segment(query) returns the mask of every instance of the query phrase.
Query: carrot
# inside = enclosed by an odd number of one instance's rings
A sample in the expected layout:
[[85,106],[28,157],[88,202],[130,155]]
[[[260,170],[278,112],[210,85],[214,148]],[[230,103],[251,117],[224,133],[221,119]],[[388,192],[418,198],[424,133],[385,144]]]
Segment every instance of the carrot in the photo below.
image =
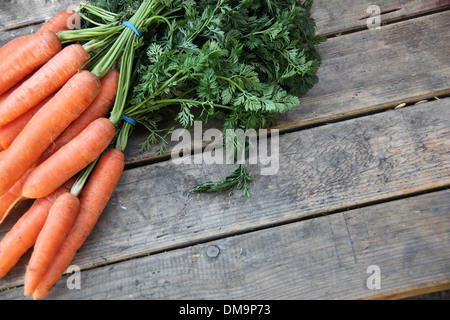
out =
[[56,34],[61,31],[65,30],[69,30],[70,26],[69,27],[69,23],[76,19],[78,14],[73,10],[65,10],[56,14],[41,27],[36,34],[42,33],[43,32],[47,30],[54,32]]
[[0,225],[4,220],[19,202],[26,200],[26,198],[22,196],[22,189],[27,177],[28,177],[32,170],[30,169],[4,194],[0,198]]
[[33,73],[29,75],[22,80],[13,87],[6,92],[1,95],[0,96],[0,105],[8,96],[20,86],[34,74],[35,73]]
[[[90,123],[99,118],[107,115],[114,103],[119,79],[119,73],[115,70],[111,69],[101,80],[101,89],[95,99],[85,112],[68,127],[43,153],[35,165],[37,166],[46,160],[63,146],[72,140],[86,128]],[[0,197],[0,225],[9,214],[16,204],[27,199],[26,197],[22,196],[22,190],[24,183],[32,169],[27,173],[6,193]],[[2,139],[2,128],[0,128],[0,150]]]
[[[63,146],[72,140],[86,128],[93,121],[108,114],[114,102],[117,90],[119,74],[116,70],[111,69],[101,80],[101,87],[100,91],[95,99],[86,111],[67,128],[44,152],[36,163],[35,165],[37,166],[46,160]],[[31,168],[9,191],[2,196],[0,196],[0,225],[9,214],[16,204],[27,199],[26,197],[22,196],[22,190],[24,183],[32,170]],[[0,146],[1,148],[2,134],[2,130],[0,127]]]
[[[71,10],[66,10],[58,13],[54,16],[41,27],[36,33],[37,34],[43,33],[46,31],[50,31],[56,34],[61,31],[70,29],[69,23],[74,22],[75,19],[79,19],[78,15],[75,11]],[[5,45],[0,49],[0,62],[1,58],[5,58],[10,55],[15,53],[17,46],[21,42],[23,37],[21,37],[11,41]]]
[[47,218],[49,210],[56,199],[62,194],[69,191],[76,179],[73,179],[50,196],[36,200],[28,211],[17,221],[13,227],[4,237],[0,243],[0,278],[4,277],[17,263],[22,256],[33,246]]
[[56,254],[61,244],[68,234],[75,220],[80,205],[79,198],[69,192],[66,192],[58,197],[50,209],[45,223],[36,241],[33,252],[26,271],[24,286],[25,296],[31,295]]
[[82,132],[87,126],[95,120],[102,117],[106,117],[111,110],[114,103],[117,92],[119,79],[119,72],[113,69],[111,69],[101,80],[101,87],[100,91],[95,99],[85,112],[68,127],[49,147],[43,154],[42,158],[46,159],[57,151],[63,146],[69,142]]
[[99,118],[93,122],[75,138],[64,146],[44,162],[34,169],[24,184],[22,191],[23,196],[30,199],[35,199],[43,197],[54,191],[69,179],[98,158],[108,146],[114,137],[115,133],[115,126],[108,118]]
[[[89,59],[89,55],[80,44],[73,44],[64,49],[51,59],[43,66],[31,77],[9,95],[0,105],[0,127],[12,121],[32,108],[59,89],[85,65]],[[47,31],[45,34],[51,32]]]
[[61,51],[62,46],[55,34],[49,31],[45,31],[37,35],[22,36],[11,41],[0,50],[0,95],[6,92],[35,70],[43,65]]
[[28,111],[11,122],[0,128],[0,144],[4,149],[8,149],[11,144],[18,135],[23,129],[26,125],[42,106],[46,104],[53,96],[52,94],[50,97],[48,97],[43,101]]
[[75,221],[68,236],[61,245],[51,264],[33,293],[33,298],[37,300],[41,299],[48,295],[61,276],[70,264],[79,249],[83,244],[92,231],[100,216],[107,204],[117,184],[124,169],[124,154],[120,151],[116,149],[111,149],[102,155],[97,164],[80,197],[80,209]]
[[0,160],[0,196],[7,192],[12,186],[39,158],[42,154],[50,145],[73,121],[79,117],[92,102],[98,93],[100,88],[100,81],[95,75],[88,71],[82,71],[71,78],[55,96],[36,113],[17,137],[8,149],[3,152]]

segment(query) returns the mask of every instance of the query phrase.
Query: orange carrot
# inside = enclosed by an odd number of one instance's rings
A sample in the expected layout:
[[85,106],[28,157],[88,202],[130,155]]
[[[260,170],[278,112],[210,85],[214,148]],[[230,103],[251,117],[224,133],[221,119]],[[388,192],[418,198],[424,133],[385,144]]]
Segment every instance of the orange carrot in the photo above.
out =
[[12,92],[22,84],[24,80],[23,80],[17,84],[12,88],[10,89],[6,92],[1,95],[0,96],[0,106],[5,99],[6,101],[6,99],[11,93]]
[[47,30],[54,32],[55,34],[61,31],[65,30],[69,30],[70,26],[70,23],[72,23],[74,19],[78,19],[78,15],[75,11],[71,10],[65,10],[56,14],[41,27],[36,34],[42,33],[43,32]]
[[39,34],[20,37],[13,40],[3,47],[0,51],[0,95],[6,92],[35,70],[43,65],[58,53],[62,48],[61,44],[56,36],[53,32],[47,31]]
[[100,216],[107,204],[119,180],[124,168],[124,156],[122,152],[116,149],[111,149],[102,155],[86,185],[80,197],[80,209],[75,221],[68,236],[61,245],[57,253],[33,294],[33,298],[36,300],[42,299],[48,295],[61,276],[70,264],[79,249],[83,244],[92,231]]
[[[35,164],[37,166],[45,161],[63,146],[72,140],[79,134],[92,122],[97,119],[107,115],[114,103],[118,85],[119,77],[119,73],[115,70],[111,69],[101,80],[101,87],[100,91],[95,99],[86,111],[67,128],[44,152]],[[6,193],[0,197],[0,225],[18,203],[27,199],[26,197],[22,196],[22,190],[24,183],[33,169],[33,168],[18,180],[14,186]],[[0,148],[2,139],[2,128],[0,128]]]
[[[77,44],[73,44],[64,49],[51,59],[43,66],[31,77],[9,95],[0,105],[0,127],[12,121],[32,108],[59,89],[87,63],[90,57],[81,45]],[[49,30],[43,34],[49,33]]]
[[22,80],[13,87],[6,92],[4,94],[0,95],[0,105],[8,96],[20,86],[34,74],[35,73],[33,73],[29,75]]
[[[85,112],[68,127],[43,153],[35,165],[37,166],[46,160],[63,146],[69,142],[82,132],[90,123],[99,118],[106,116],[113,106],[117,90],[119,78],[119,73],[115,70],[111,69],[101,80],[101,89],[95,99]],[[6,193],[0,197],[0,225],[9,214],[16,204],[28,198],[22,196],[22,190],[24,183],[32,169],[27,173]],[[0,150],[2,139],[2,128],[0,128]],[[50,99],[48,97],[46,101]]]
[[115,126],[108,118],[100,118],[93,122],[75,138],[64,146],[40,165],[36,167],[27,179],[22,190],[22,195],[27,198],[32,199],[41,198],[51,193],[59,187],[69,179],[98,158],[106,149],[114,137],[115,133]]
[[52,94],[50,97],[48,97],[43,101],[28,111],[11,122],[0,128],[0,144],[4,149],[8,149],[11,144],[18,135],[23,129],[26,125],[42,106],[46,104],[53,96]]
[[29,169],[7,192],[0,197],[0,225],[4,220],[19,202],[26,200],[26,198],[22,196],[22,189],[27,177],[28,177],[32,170],[33,169]]
[[102,117],[106,117],[111,110],[114,103],[118,87],[119,77],[119,72],[113,69],[111,69],[101,80],[101,87],[100,91],[95,99],[85,112],[68,127],[49,147],[43,154],[42,158],[46,159],[57,151],[63,146],[72,140],[78,135],[91,123],[95,120]]
[[47,218],[49,210],[56,199],[62,194],[69,191],[76,179],[72,179],[71,181],[51,195],[47,197],[36,200],[28,211],[17,221],[13,227],[4,237],[0,243],[0,278],[4,277],[17,263],[22,256],[33,246]]
[[[115,70],[111,69],[101,80],[101,87],[100,91],[95,99],[86,111],[67,128],[44,152],[35,164],[37,166],[45,161],[63,146],[72,140],[86,128],[90,123],[99,118],[106,116],[114,103],[117,90],[119,73]],[[18,180],[14,186],[6,193],[0,197],[0,225],[17,203],[28,199],[22,195],[22,190],[24,183],[33,169],[33,168]],[[2,128],[0,128],[0,143],[2,134]]]
[[57,94],[35,114],[8,149],[3,152],[0,160],[0,196],[7,192],[20,178],[39,158],[42,154],[59,135],[76,119],[82,114],[95,98],[99,91],[100,87],[100,81],[95,75],[88,71],[82,71],[71,78]]
[[57,252],[61,244],[67,236],[75,220],[80,205],[79,198],[69,192],[66,192],[58,197],[50,209],[45,223],[35,243],[33,252],[26,270],[24,288],[25,296],[30,296],[38,284]]

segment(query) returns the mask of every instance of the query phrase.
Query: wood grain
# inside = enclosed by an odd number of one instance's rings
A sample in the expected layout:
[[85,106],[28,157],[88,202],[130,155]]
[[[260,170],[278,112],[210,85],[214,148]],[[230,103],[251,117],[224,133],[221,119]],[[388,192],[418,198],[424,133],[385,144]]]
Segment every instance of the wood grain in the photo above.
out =
[[[65,277],[57,285],[47,299],[124,300],[171,300],[186,299],[190,300],[217,299],[229,300],[238,299],[274,300],[283,299],[393,299],[423,293],[433,289],[450,288],[450,205],[449,201],[450,191],[446,190],[411,198],[389,202],[372,206],[208,242],[173,251],[165,252],[87,271],[81,273],[81,290],[67,290]],[[1,299],[23,299],[22,287],[0,294]],[[375,275],[370,266],[378,268],[380,277],[380,287],[369,289],[368,284],[374,283],[368,278]]]
[[[328,125],[280,136],[280,168],[278,174],[271,176],[259,176],[262,165],[249,166],[255,180],[251,186],[251,198],[243,204],[239,191],[231,196],[224,194],[195,194],[189,190],[199,183],[224,177],[232,168],[226,165],[177,165],[170,161],[126,171],[122,177],[110,202],[95,229],[73,262],[84,269],[162,251],[208,241],[214,238],[250,232],[257,229],[348,209],[444,187],[450,186],[450,132],[449,113],[450,98],[438,101]],[[0,289],[21,283],[26,257],[9,275],[0,281]],[[4,227],[14,224],[14,217],[9,217]]]
[[[357,1],[351,0],[330,1],[324,0],[314,0],[312,9],[313,15],[318,29],[322,35],[328,36],[358,30],[363,30],[368,28],[368,22],[369,18],[380,17],[381,26],[382,25],[410,18],[429,13],[441,11],[450,8],[450,2],[447,0],[399,0],[392,1],[388,0],[379,0],[375,2],[370,0]],[[379,6],[379,12],[374,12],[368,8],[374,5]]]
[[[281,137],[280,172],[274,176],[259,176],[260,165],[249,166],[256,179],[251,187],[252,198],[245,203],[241,202],[240,193],[215,195],[195,194],[189,189],[201,182],[223,178],[233,166],[176,165],[152,152],[140,154],[138,150],[145,137],[138,129],[127,151],[128,165],[140,166],[152,161],[163,162],[126,171],[112,199],[94,231],[73,261],[83,269],[83,291],[68,292],[62,279],[51,298],[55,299],[206,298],[280,298],[297,299],[336,298],[340,299],[389,298],[395,299],[449,288],[449,190],[417,195],[450,187],[450,98],[369,116],[365,115],[390,109],[403,102],[408,103],[450,94],[449,26],[450,20],[449,1],[377,1],[382,11],[383,26],[378,30],[365,30],[369,1],[334,1],[316,0],[313,9],[319,33],[326,35],[345,33],[319,46],[324,62],[319,72],[320,83],[303,98],[301,106],[280,118],[278,128],[287,133]],[[65,1],[27,1],[27,8],[0,6],[0,22],[12,31],[0,32],[0,46],[15,37],[35,32],[42,21],[64,8]],[[8,276],[0,280],[0,290],[22,285],[29,252]],[[368,276],[366,269],[369,264],[381,265],[382,290],[368,291],[365,282]],[[21,205],[0,228],[0,239],[28,206],[29,202]],[[21,287],[0,294],[0,299],[22,299]],[[23,11],[38,7],[23,20]],[[24,5],[24,1],[14,0],[7,2]]]

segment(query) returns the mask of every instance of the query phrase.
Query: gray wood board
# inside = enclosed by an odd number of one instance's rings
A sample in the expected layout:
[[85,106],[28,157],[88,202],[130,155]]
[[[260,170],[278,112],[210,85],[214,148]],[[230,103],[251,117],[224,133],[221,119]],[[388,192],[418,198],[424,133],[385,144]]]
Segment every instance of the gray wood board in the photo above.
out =
[[[184,246],[188,246],[216,238],[249,232],[253,230],[377,202],[445,187],[450,185],[450,135],[449,110],[450,98],[411,107],[287,134],[280,137],[279,173],[271,176],[261,176],[259,171],[264,165],[249,165],[255,181],[251,184],[251,198],[242,204],[240,192],[232,194],[200,194],[189,191],[200,182],[222,178],[233,168],[227,165],[180,165],[169,161],[125,171],[111,200],[93,232],[73,262],[85,269],[122,260]],[[21,283],[28,256],[24,258],[0,283],[0,288],[10,287]],[[12,214],[2,225],[3,233],[9,229],[18,217]]]
[[[331,39],[318,47],[324,61],[319,73],[320,81],[306,96],[302,97],[300,106],[279,118],[278,128],[284,130],[295,130],[302,127],[357,115],[393,107],[403,102],[409,103],[438,96],[444,96],[450,93],[450,58],[448,54],[450,50],[450,36],[446,31],[450,26],[450,12],[444,12],[382,27],[378,30],[368,30]],[[146,137],[146,131],[138,127],[129,143],[126,153],[128,164],[135,165],[162,160],[156,150],[159,144],[149,152],[141,153],[140,148]],[[409,4],[399,1],[394,7],[404,6],[415,12],[428,12],[428,7],[445,5],[442,1],[425,4],[425,1],[413,1]],[[345,7],[332,1],[321,4],[319,0],[312,11],[326,10],[334,14]],[[31,26],[26,28],[13,31],[15,36],[22,35],[26,32],[34,32],[37,26]],[[209,127],[220,128],[220,122],[212,122]],[[351,18],[338,18],[333,19],[344,22]],[[346,15],[361,11],[346,10]],[[340,28],[336,21],[328,24]],[[367,4],[357,3],[360,9]],[[175,142],[170,142],[169,147],[174,146]],[[0,33],[0,40],[6,35]],[[409,36],[414,29],[414,37]]]
[[370,24],[371,28],[375,26],[373,22],[378,19],[381,26],[397,21],[419,16],[424,14],[436,12],[450,8],[450,0],[379,0],[375,1],[367,0],[340,0],[338,1],[314,0],[312,10],[316,22],[317,28],[322,35],[333,35],[358,30],[367,29]]
[[[67,278],[62,278],[46,299],[87,300],[180,299],[194,300],[211,299],[231,300],[236,299],[276,300],[281,299],[340,299],[401,298],[450,286],[450,204],[448,200],[450,191],[447,190],[372,206],[217,240],[173,251],[161,253],[91,270],[81,271],[81,290],[71,290],[67,288]],[[1,299],[23,299],[23,287],[0,294]]]

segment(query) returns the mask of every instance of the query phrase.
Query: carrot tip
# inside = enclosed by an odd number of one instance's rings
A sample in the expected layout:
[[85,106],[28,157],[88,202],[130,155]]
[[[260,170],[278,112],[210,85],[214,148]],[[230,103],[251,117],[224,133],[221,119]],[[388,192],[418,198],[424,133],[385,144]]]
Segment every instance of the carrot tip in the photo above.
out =
[[39,292],[34,292],[32,298],[33,296],[33,300],[41,300],[46,297],[46,294],[38,293]]

